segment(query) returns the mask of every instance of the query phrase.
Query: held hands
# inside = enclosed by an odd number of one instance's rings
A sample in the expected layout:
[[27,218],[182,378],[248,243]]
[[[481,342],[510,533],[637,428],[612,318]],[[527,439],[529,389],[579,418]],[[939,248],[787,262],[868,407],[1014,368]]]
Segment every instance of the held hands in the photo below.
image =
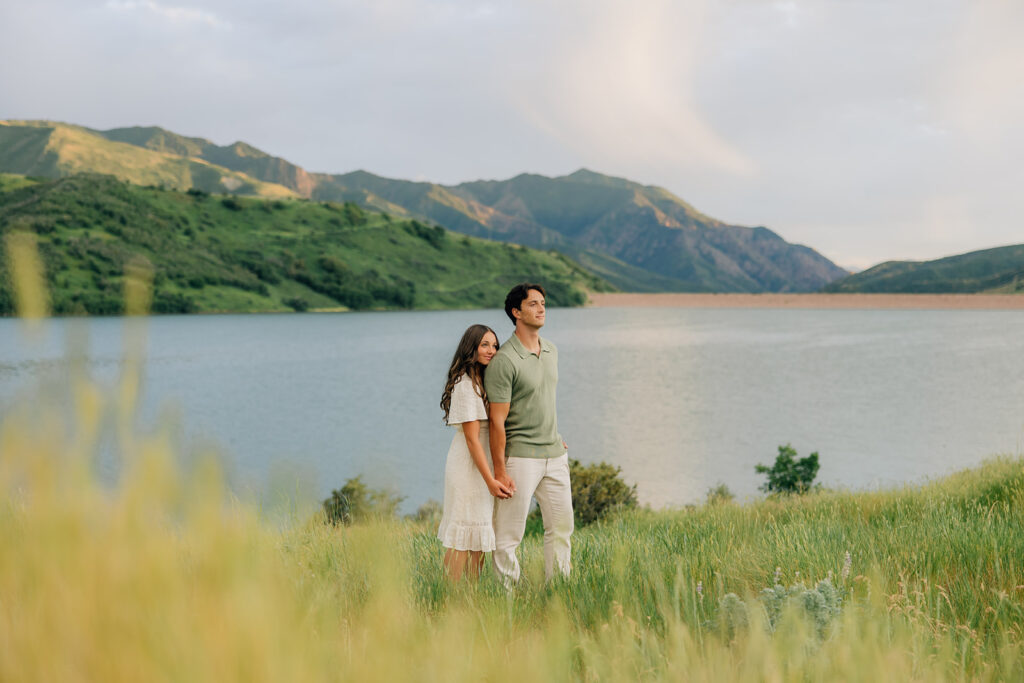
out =
[[506,499],[511,497],[515,490],[513,481],[504,475],[504,482],[496,478],[491,478],[487,483],[488,488],[492,496],[501,499]]

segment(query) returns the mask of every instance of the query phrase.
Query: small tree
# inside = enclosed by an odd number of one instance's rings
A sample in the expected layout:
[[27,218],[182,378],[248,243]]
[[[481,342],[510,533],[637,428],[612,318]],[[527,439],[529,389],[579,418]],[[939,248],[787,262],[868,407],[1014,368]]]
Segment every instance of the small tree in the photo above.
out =
[[815,452],[804,458],[796,459],[797,452],[788,444],[778,447],[778,453],[774,465],[770,467],[760,464],[755,465],[756,473],[767,475],[767,481],[759,487],[765,493],[803,493],[810,489],[819,469],[819,454]]
[[404,498],[385,490],[371,489],[362,480],[360,475],[347,481],[340,490],[333,490],[330,497],[323,501],[323,507],[328,522],[335,525],[340,524],[348,525],[353,523],[370,519],[384,519],[394,517],[400,504]]
[[706,494],[706,504],[710,505],[714,505],[730,503],[735,499],[735,496],[725,483],[720,482],[715,487],[709,488]]

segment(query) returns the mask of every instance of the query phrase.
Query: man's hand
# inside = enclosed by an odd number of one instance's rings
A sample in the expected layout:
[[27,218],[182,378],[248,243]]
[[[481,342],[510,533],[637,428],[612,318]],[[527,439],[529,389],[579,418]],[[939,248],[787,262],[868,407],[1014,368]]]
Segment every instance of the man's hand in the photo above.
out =
[[492,496],[496,498],[503,499],[511,497],[513,492],[513,488],[495,478],[491,478],[487,483],[488,488]]
[[508,498],[515,493],[516,489],[514,481],[505,472],[495,475],[495,480],[507,489],[509,493]]

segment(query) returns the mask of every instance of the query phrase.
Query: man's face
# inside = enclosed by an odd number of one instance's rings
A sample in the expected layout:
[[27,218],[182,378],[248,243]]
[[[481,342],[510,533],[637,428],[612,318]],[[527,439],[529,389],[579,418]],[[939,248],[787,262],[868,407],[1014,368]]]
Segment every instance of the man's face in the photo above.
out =
[[521,321],[526,325],[538,329],[544,325],[545,315],[545,300],[544,296],[540,291],[531,289],[528,293],[527,298],[523,300],[517,319]]

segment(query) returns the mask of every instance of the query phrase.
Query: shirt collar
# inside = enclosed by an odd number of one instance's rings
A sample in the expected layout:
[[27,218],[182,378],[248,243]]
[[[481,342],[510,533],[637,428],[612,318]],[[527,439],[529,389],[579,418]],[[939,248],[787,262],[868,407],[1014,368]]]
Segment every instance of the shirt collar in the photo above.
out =
[[[525,348],[520,339],[513,333],[506,343],[507,345],[511,345],[522,360],[533,354]],[[541,353],[550,352],[550,344],[544,338],[540,338],[540,343]]]

